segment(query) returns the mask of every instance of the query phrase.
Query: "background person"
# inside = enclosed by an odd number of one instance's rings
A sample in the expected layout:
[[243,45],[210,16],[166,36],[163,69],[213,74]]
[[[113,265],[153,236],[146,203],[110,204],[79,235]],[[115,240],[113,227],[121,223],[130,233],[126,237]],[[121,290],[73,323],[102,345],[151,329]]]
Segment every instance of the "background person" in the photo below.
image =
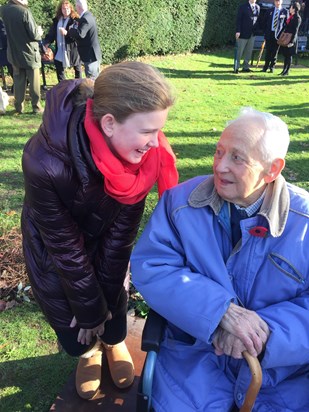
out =
[[[7,36],[5,28],[2,20],[0,18],[0,67],[6,67],[9,74],[12,78],[13,80],[13,68],[11,64],[9,62],[7,58]],[[7,92],[7,87],[4,75],[3,82],[3,90]],[[12,85],[11,90],[13,90],[13,86]]]
[[303,11],[302,20],[302,24],[300,30],[304,35],[307,35],[309,32],[309,0],[303,0],[301,7]]
[[276,64],[279,47],[277,41],[285,25],[288,14],[288,11],[282,7],[282,0],[274,0],[274,7],[267,11],[264,21],[266,46],[265,44],[266,51],[264,67],[261,71],[266,72],[269,68],[269,72],[272,73]]
[[175,157],[162,131],[170,106],[175,102],[169,86],[159,71],[145,64],[136,62],[127,62],[111,66],[102,71],[94,84],[90,79],[78,80],[64,80],[47,93],[43,122],[38,131],[26,144],[23,155],[23,169],[25,184],[25,197],[22,215],[23,248],[26,265],[34,296],[51,326],[55,331],[63,348],[72,356],[80,356],[76,374],[76,389],[81,398],[90,399],[95,395],[100,385],[102,353],[104,347],[113,381],[117,387],[124,388],[132,384],[134,377],[134,366],[124,341],[127,330],[127,293],[123,286],[133,245],[144,209],[146,196],[157,181],[159,194],[179,182],[175,163]]
[[43,33],[42,28],[36,24],[31,12],[27,6],[28,0],[11,0],[0,8],[0,16],[4,23],[7,32],[8,46],[7,52],[8,60],[13,65],[14,88],[15,108],[17,113],[23,113],[24,109],[24,103],[26,94],[27,82],[29,82],[29,90],[32,108],[34,114],[41,114],[43,110],[40,103],[40,75],[41,59],[38,41],[40,41]]
[[151,307],[169,321],[156,363],[153,388],[153,405],[156,412],[232,411],[235,404],[240,408],[251,380],[250,371],[241,353],[246,349],[254,356],[259,356],[263,372],[263,382],[253,410],[261,412],[278,411],[309,411],[308,375],[309,371],[309,193],[286,182],[281,174],[289,142],[287,125],[277,117],[270,114],[247,109],[226,127],[217,144],[213,164],[213,175],[196,177],[166,192],[158,204],[134,250],[131,259],[132,281]]
[[59,82],[65,79],[65,69],[69,67],[74,67],[75,78],[82,78],[81,63],[76,42],[74,39],[69,36],[64,36],[59,29],[63,28],[66,30],[74,24],[75,19],[77,19],[78,15],[75,11],[73,5],[67,0],[62,0],[58,5],[55,18],[53,19],[53,23],[49,31],[44,40],[44,45],[48,47],[50,43],[55,42],[56,46],[54,61],[55,64],[58,82]]
[[299,13],[300,11],[300,5],[297,1],[291,4],[289,11],[290,15],[286,22],[286,25],[283,31],[287,33],[292,33],[291,43],[286,47],[281,47],[282,53],[284,57],[284,66],[282,71],[279,75],[285,76],[289,75],[289,71],[292,63],[292,58],[297,52],[298,36],[298,32],[301,22],[301,18]]
[[86,77],[94,79],[97,77],[100,71],[100,65],[102,57],[101,54],[101,50],[98,37],[96,21],[92,13],[88,11],[87,0],[76,0],[76,9],[80,17],[79,21],[75,24],[67,31],[64,29],[60,29],[64,35],[68,35],[76,40],[80,57],[84,64]]
[[235,36],[237,44],[237,49],[235,62],[234,67],[234,72],[237,73],[239,72],[240,62],[242,57],[244,58],[242,72],[250,72],[249,64],[251,59],[253,47],[254,46],[255,30],[257,26],[257,22],[260,12],[260,6],[256,4],[256,0],[250,0],[245,4],[241,4],[238,8],[236,24],[236,32]]

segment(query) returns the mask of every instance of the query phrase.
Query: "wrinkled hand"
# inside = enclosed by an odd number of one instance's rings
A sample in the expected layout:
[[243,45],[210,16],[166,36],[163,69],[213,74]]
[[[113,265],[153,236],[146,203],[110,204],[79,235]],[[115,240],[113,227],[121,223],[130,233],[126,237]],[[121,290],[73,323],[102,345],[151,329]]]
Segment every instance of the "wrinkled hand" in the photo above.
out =
[[270,333],[268,326],[264,320],[255,312],[246,309],[231,303],[227,311],[223,317],[220,323],[221,328],[240,339],[240,340],[251,355],[257,357],[262,351]]
[[[79,343],[89,345],[91,342],[94,336],[99,335],[103,335],[105,328],[105,322],[106,322],[112,319],[111,311],[110,313],[109,311],[106,320],[96,327],[91,329],[85,329],[81,328],[79,331],[77,340]],[[74,316],[71,322],[70,327],[73,328],[77,325],[77,322],[75,316]]]
[[214,335],[213,344],[215,348],[215,352],[217,356],[225,355],[230,356],[236,359],[240,359],[243,358],[242,353],[246,348],[240,339],[226,331],[220,327],[218,327]]

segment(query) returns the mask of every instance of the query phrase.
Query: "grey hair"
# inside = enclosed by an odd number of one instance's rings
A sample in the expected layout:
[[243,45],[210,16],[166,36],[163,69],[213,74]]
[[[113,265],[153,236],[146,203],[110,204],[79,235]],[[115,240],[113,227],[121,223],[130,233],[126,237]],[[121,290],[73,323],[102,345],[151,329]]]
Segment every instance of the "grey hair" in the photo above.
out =
[[87,11],[88,9],[87,0],[76,0],[76,6],[79,6],[83,11]]
[[257,149],[261,157],[262,162],[269,165],[277,158],[285,159],[287,153],[290,140],[289,132],[286,123],[276,116],[269,113],[259,111],[249,107],[245,107],[240,110],[240,115],[234,120],[228,123],[230,125],[236,122],[240,122],[248,123],[250,120],[259,124],[264,132],[257,143]]

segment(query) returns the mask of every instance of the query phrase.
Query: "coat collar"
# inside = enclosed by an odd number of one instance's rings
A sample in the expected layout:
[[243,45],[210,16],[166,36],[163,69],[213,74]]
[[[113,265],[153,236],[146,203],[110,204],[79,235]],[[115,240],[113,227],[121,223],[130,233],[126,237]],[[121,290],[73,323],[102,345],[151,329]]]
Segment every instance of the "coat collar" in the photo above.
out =
[[[273,237],[279,237],[282,233],[285,227],[288,215],[290,204],[290,198],[285,179],[280,175],[276,180],[267,186],[264,200],[259,212],[258,215],[263,216],[267,221],[269,226],[270,232]],[[211,175],[200,183],[191,193],[188,200],[189,205],[195,208],[199,208],[207,206],[211,207],[216,215],[218,215],[224,203],[224,201],[218,194],[214,186],[214,177]]]

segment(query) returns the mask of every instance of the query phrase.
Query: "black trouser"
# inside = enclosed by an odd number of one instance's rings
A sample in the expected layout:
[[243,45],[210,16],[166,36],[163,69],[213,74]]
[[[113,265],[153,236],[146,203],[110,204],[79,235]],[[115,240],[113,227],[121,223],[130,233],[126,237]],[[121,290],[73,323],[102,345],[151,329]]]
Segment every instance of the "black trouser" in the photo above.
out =
[[295,53],[295,44],[294,46],[290,48],[286,47],[282,47],[282,51],[284,58],[284,66],[282,74],[283,73],[288,73],[290,69],[292,62],[292,57]]
[[271,39],[266,40],[266,46],[265,44],[266,49],[265,62],[264,66],[264,70],[266,70],[269,68],[274,68],[275,65],[277,61],[277,58],[279,47],[278,43],[277,45],[277,40],[274,35],[273,33],[270,38]]
[[[58,61],[59,60],[54,60],[55,68],[56,66],[56,71],[58,82],[59,82],[66,79],[65,72],[62,62]],[[76,65],[75,67],[74,65],[75,77],[76,79],[81,78],[82,78],[82,70],[81,65]]]
[[[121,308],[117,312],[113,314],[113,318],[105,323],[105,329],[104,334],[98,337],[106,344],[113,345],[121,342],[125,339],[127,332],[127,292],[123,289],[119,299],[118,307]],[[93,338],[92,342],[88,345],[84,345],[78,342],[77,339],[80,327],[76,327],[74,328],[66,329],[64,330],[54,329],[60,343],[64,350],[71,356],[79,356],[90,350],[96,344],[96,337]]]
[[290,69],[292,62],[292,56],[285,56],[284,60],[284,64],[283,73],[288,73]]

